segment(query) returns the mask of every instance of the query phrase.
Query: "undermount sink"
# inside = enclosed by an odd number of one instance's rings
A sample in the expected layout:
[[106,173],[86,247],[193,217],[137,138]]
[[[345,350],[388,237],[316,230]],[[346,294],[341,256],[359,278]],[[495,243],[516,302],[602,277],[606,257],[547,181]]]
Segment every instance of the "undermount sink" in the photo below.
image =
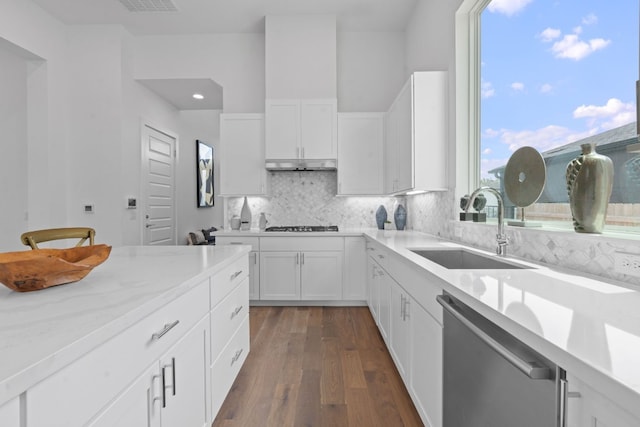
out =
[[410,251],[440,265],[448,269],[529,269],[534,267],[515,263],[496,257],[487,256],[463,249],[453,248],[455,249],[414,249]]

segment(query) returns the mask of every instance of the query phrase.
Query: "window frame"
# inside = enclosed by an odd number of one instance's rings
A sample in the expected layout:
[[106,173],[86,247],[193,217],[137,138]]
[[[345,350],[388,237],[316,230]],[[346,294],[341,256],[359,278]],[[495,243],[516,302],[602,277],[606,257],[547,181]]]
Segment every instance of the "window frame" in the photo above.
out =
[[[456,157],[455,161],[456,171],[455,200],[459,200],[463,196],[469,194],[480,186],[481,140],[481,21],[481,14],[492,0],[463,0],[455,14],[455,72],[456,92],[455,101]],[[640,234],[637,227],[631,227],[627,230],[622,230],[618,227],[613,227],[609,230],[605,229],[603,234],[611,237],[635,240],[640,240]],[[543,224],[541,230],[574,233],[573,226],[569,222],[566,227],[551,223]],[[636,101],[637,114],[640,119],[640,79],[636,83]],[[637,120],[638,133],[640,134],[640,120]]]

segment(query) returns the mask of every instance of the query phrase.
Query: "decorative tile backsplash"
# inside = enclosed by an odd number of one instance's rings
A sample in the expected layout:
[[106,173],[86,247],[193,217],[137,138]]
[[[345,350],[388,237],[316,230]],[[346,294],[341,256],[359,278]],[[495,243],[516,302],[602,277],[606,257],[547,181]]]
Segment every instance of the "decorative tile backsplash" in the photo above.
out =
[[[271,198],[253,197],[248,198],[249,205],[252,212],[252,228],[258,228],[258,218],[260,213],[264,212],[268,222],[267,226],[288,225],[338,225],[340,229],[361,228],[376,228],[375,212],[381,204],[385,206],[391,221],[395,202],[405,203],[403,198],[387,197],[346,197],[336,196],[337,190],[337,173],[333,171],[284,172],[276,171],[270,172],[271,188]],[[232,215],[239,215],[243,202],[243,198],[227,198],[226,203],[226,216],[225,223],[227,228]]]
[[[506,227],[510,241],[507,250],[509,255],[621,281],[640,286],[640,279],[614,272],[614,254],[616,251],[640,254],[640,241],[614,238],[603,235],[592,235],[540,229],[527,229],[515,227]],[[453,192],[443,192],[439,193],[428,193],[408,197],[409,227],[414,230],[421,231],[472,246],[492,251],[496,248],[495,237],[497,229],[495,224],[481,224],[469,222],[461,222],[456,220],[459,210]]]
[[[456,221],[459,209],[453,192],[436,192],[404,197],[337,197],[337,173],[332,171],[284,172],[271,172],[271,197],[266,198],[254,197],[248,198],[252,214],[252,229],[258,229],[259,212],[265,212],[269,226],[282,225],[338,225],[341,229],[376,228],[375,213],[379,205],[384,205],[388,213],[388,219],[393,221],[393,213],[397,203],[407,204],[407,229],[424,232],[457,242],[491,251],[495,250],[496,225]],[[509,238],[508,255],[621,281],[640,286],[640,279],[614,272],[614,255],[616,251],[634,253],[640,253],[640,241],[613,238],[603,235],[588,235],[568,232],[506,227]],[[229,228],[229,220],[234,214],[239,216],[244,198],[226,198],[225,227]]]

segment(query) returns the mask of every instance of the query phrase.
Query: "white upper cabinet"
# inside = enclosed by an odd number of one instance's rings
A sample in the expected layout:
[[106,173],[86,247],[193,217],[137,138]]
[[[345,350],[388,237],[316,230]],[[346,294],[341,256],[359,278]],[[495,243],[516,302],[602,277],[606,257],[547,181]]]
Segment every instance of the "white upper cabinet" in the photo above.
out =
[[220,195],[225,196],[239,196],[264,195],[268,193],[267,174],[265,167],[264,127],[264,114],[221,114],[220,119]]
[[338,118],[338,195],[378,195],[383,194],[383,152],[384,130],[384,113],[339,113]]
[[337,99],[267,99],[266,104],[266,159],[337,159]]
[[392,194],[421,190],[426,191],[442,191],[448,189],[447,176],[447,74],[443,71],[414,72],[393,103],[385,118],[385,178],[384,187],[385,193]]

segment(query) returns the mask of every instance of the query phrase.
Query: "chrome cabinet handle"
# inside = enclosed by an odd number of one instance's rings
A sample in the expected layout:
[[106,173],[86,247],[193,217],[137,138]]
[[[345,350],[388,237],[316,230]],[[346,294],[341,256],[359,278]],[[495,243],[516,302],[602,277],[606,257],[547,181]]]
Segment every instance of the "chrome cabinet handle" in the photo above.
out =
[[238,349],[232,358],[231,362],[231,366],[235,363],[237,362],[241,355],[243,351],[243,349],[240,349],[239,351]]
[[168,324],[165,324],[162,330],[158,332],[152,334],[152,340],[158,340],[161,338],[172,329],[179,324],[179,320],[177,320],[172,323]]
[[304,265],[305,261],[305,255],[303,252],[301,255],[301,264]]
[[405,321],[410,318],[410,301],[408,297],[405,297],[404,302],[404,316],[403,320]]
[[535,362],[529,362],[524,360],[491,337],[460,313],[449,297],[439,294],[436,298],[438,303],[449,313],[466,327],[482,341],[515,367],[531,379],[550,379],[554,376],[550,368],[545,366],[541,366]]
[[241,245],[244,243],[242,242],[229,242],[230,245]]
[[[151,381],[151,391],[153,398],[152,397],[152,402],[161,401],[164,408],[166,404],[165,398],[164,383],[164,381],[161,375],[153,375]],[[156,379],[159,379],[161,383],[162,389],[162,395],[160,396],[155,396],[155,383]],[[149,415],[151,416],[153,409],[152,410],[153,405],[149,405]]]
[[253,255],[254,265],[258,264],[257,263],[257,258],[258,260],[257,253],[258,252],[254,252]]
[[400,316],[403,321],[405,320],[405,316],[404,311],[405,307],[404,300],[405,298],[403,294],[401,294],[400,307]]
[[238,271],[237,271],[230,276],[230,281],[232,281],[236,278],[241,274],[242,274],[242,270]]
[[299,253],[296,253],[296,265],[300,264],[299,263]]
[[238,306],[231,314],[230,318],[231,320],[239,314],[243,308],[243,306]]

